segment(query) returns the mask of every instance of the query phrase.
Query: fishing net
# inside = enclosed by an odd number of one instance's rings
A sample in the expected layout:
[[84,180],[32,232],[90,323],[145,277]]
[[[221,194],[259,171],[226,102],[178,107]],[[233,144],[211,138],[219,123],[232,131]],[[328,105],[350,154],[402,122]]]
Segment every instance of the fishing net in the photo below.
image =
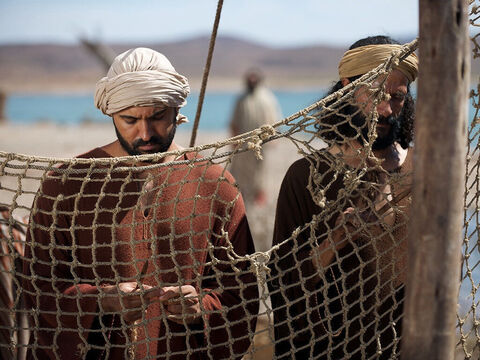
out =
[[[407,232],[411,200],[412,147],[401,166],[386,170],[372,152],[379,116],[375,106],[384,101],[396,101],[385,88],[388,75],[418,46],[416,40],[393,54],[387,62],[297,113],[277,123],[216,143],[180,150],[173,153],[114,158],[98,149],[82,157],[65,159],[30,156],[0,152],[1,261],[0,348],[2,358],[22,357],[27,351],[35,358],[144,358],[167,359],[344,358],[380,359],[399,358],[406,272]],[[264,144],[287,141],[301,158],[289,168],[280,193],[272,247],[266,251],[254,251],[241,195],[228,170],[233,157],[242,152],[251,152],[261,159]],[[477,210],[478,88],[471,92],[476,114],[470,127],[465,204],[465,230],[462,282],[458,319],[459,357],[476,358],[480,345],[476,292],[480,284]],[[366,96],[370,111],[357,107],[359,94]],[[111,300],[120,296],[119,310],[112,310]],[[471,8],[472,23],[477,26],[477,8]],[[187,311],[196,305],[201,313],[196,317]],[[173,161],[160,162],[166,155],[175,157]],[[474,36],[474,56],[480,49]],[[247,214],[249,223],[259,220]],[[406,139],[412,129],[404,129]]]
[[[480,267],[480,253],[478,232],[479,226],[479,180],[478,176],[479,166],[478,156],[479,148],[479,107],[479,93],[480,87],[478,80],[472,79],[472,83],[470,95],[470,122],[467,134],[468,142],[466,165],[466,175],[464,205],[465,203],[462,255],[462,267],[457,328],[459,339],[457,346],[458,358],[475,359],[480,357],[480,335],[478,328],[480,318],[477,309],[479,303]],[[477,29],[480,25],[480,9],[477,1],[471,3],[470,14],[470,24],[475,34],[471,37],[472,45],[472,60],[474,64],[480,56]]]

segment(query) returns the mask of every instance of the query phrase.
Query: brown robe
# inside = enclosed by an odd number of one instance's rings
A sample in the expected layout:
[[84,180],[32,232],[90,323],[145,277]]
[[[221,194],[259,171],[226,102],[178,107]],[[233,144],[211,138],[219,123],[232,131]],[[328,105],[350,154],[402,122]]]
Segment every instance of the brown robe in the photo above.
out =
[[[240,358],[247,350],[252,340],[258,308],[258,291],[255,277],[246,261],[234,261],[234,253],[240,256],[255,252],[241,197],[231,175],[220,166],[203,161],[192,167],[185,163],[148,170],[153,176],[153,203],[141,209],[138,193],[146,181],[131,171],[98,172],[99,166],[77,165],[61,169],[71,173],[65,179],[60,172],[54,172],[43,183],[34,203],[31,222],[26,242],[26,257],[24,263],[24,288],[27,306],[31,309],[33,330],[30,343],[29,358],[92,359],[102,358],[119,359],[127,357],[126,342],[132,335],[118,315],[99,315],[99,297],[101,285],[138,280],[143,264],[149,259],[147,271],[141,283],[155,287],[191,285],[197,289],[206,318],[202,325],[181,325],[168,320],[157,301],[150,304],[138,330],[135,358],[139,359],[151,356],[157,359],[171,359]],[[80,157],[86,158],[110,157],[107,153],[98,148]],[[186,154],[181,160],[192,159],[195,154]]]
[[[338,258],[332,265],[318,272],[313,265],[310,253],[314,244],[320,244],[331,236],[337,218],[347,207],[356,207],[360,199],[367,195],[358,191],[351,194],[342,194],[341,190],[345,188],[344,173],[334,170],[331,166],[336,160],[334,156],[322,150],[308,159],[304,157],[291,165],[284,178],[278,198],[273,240],[273,246],[286,242],[273,252],[270,261],[271,276],[268,284],[274,313],[275,353],[278,359],[305,359],[314,357],[318,359],[361,359],[365,358],[388,359],[399,350],[398,342],[401,335],[401,318],[403,302],[403,283],[384,280],[391,275],[391,265],[381,263],[391,261],[391,256],[378,257],[378,245],[391,246],[391,241],[382,240],[372,241],[360,236],[355,244],[350,243],[338,252]],[[312,166],[317,169],[315,173],[320,179],[318,188],[313,186],[311,193],[308,189]],[[324,190],[326,208],[319,207],[312,198],[312,194],[317,195],[320,190]],[[321,220],[313,230],[305,225],[312,221],[312,216],[321,214]],[[401,249],[396,248],[397,255],[407,250],[400,245]],[[377,344],[380,343],[382,354],[377,354]],[[291,235],[297,228],[298,232],[296,238]],[[391,238],[391,234],[384,235]]]

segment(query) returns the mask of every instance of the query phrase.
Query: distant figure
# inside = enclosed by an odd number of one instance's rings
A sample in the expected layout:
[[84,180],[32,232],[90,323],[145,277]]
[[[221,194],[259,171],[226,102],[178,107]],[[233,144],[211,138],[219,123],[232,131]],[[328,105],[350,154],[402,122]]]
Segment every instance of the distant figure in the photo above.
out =
[[[251,70],[246,73],[245,78],[246,88],[245,93],[240,96],[236,103],[230,125],[231,135],[235,136],[253,130],[267,124],[273,124],[281,118],[281,113],[277,100],[271,91],[262,85],[263,77],[259,71],[255,70]],[[247,207],[251,204],[258,205],[264,205],[266,201],[266,196],[264,188],[264,170],[263,161],[257,159],[254,152],[247,152],[236,155],[233,159],[231,166],[231,171],[238,183]]]

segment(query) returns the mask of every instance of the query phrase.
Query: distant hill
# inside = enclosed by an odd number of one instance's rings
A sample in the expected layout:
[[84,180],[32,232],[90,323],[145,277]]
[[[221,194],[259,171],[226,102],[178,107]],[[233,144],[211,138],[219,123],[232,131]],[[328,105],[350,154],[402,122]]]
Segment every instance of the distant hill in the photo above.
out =
[[[208,90],[231,89],[239,89],[242,85],[242,76],[248,68],[255,67],[262,69],[265,73],[268,85],[275,88],[324,87],[337,79],[337,64],[346,48],[342,47],[322,46],[276,48],[232,37],[218,37],[208,84]],[[98,60],[80,45],[36,44],[0,45],[0,87],[9,92],[43,92],[47,91],[68,92],[92,92],[95,82],[104,75],[105,71]],[[204,36],[186,40],[168,43],[141,43],[109,44],[117,54],[132,47],[143,46],[150,47],[164,53],[172,62],[178,71],[188,77],[193,89],[199,89],[208,50],[209,37]],[[472,73],[479,73],[478,60],[472,63]],[[413,40],[405,38],[401,43]]]
[[[231,37],[218,37],[208,84],[208,89],[238,88],[242,86],[242,76],[248,68],[255,67],[262,69],[270,86],[277,88],[318,87],[335,80],[337,63],[345,49],[340,47],[318,46],[291,48],[274,48]],[[10,92],[65,91],[91,91],[96,81],[104,75],[104,70],[96,58],[80,45],[34,44],[0,45],[0,87]],[[132,47],[143,46],[150,47],[163,53],[171,60],[177,70],[188,77],[193,88],[199,89],[208,50],[209,38],[205,36],[171,43],[145,44],[109,44],[117,54]]]

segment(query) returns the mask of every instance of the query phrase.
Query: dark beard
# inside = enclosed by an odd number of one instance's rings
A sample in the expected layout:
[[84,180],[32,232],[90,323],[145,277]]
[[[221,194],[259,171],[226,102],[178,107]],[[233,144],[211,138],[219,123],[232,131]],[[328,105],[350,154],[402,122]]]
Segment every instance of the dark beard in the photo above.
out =
[[[378,134],[378,135],[372,145],[372,150],[382,150],[392,145],[396,142],[400,140],[402,127],[404,119],[403,111],[397,116],[392,115],[388,117],[379,116],[378,123],[389,124],[390,126],[388,133],[383,135]],[[368,143],[368,131],[369,131],[365,115],[354,106],[348,104],[348,109],[346,108],[347,113],[354,114],[351,119],[351,123],[356,127],[361,128],[361,135],[359,140],[363,141],[364,145]]]
[[[114,124],[116,134],[120,144],[125,151],[131,156],[166,152],[169,148],[173,141],[176,131],[176,124],[173,124],[173,128],[165,138],[160,136],[155,135],[151,137],[149,141],[144,141],[140,139],[135,140],[131,145],[122,137],[117,128]],[[142,152],[137,148],[145,145],[159,145],[159,149],[154,151],[148,152]]]

